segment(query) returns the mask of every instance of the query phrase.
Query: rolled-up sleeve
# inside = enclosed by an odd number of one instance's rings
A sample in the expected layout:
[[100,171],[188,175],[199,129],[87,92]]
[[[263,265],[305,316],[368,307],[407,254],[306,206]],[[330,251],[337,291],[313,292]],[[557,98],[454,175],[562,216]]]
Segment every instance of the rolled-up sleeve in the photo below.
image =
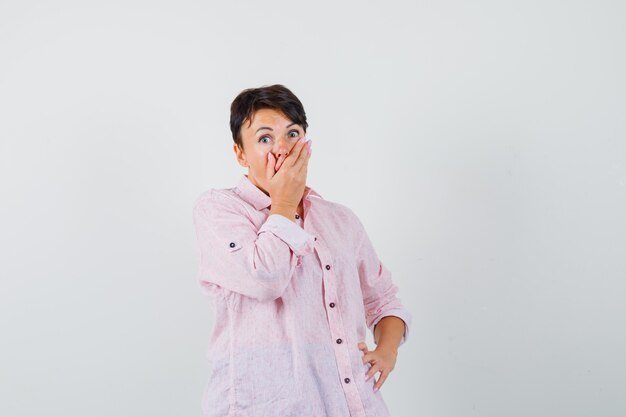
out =
[[413,315],[403,305],[397,296],[398,288],[392,281],[392,274],[386,266],[379,258],[362,224],[355,216],[361,237],[357,252],[357,265],[363,297],[365,316],[367,326],[375,337],[374,328],[382,318],[389,316],[395,316],[404,321],[405,331],[399,345],[404,344],[408,338]]
[[197,278],[201,285],[214,284],[234,292],[263,301],[270,301],[280,297],[288,285],[298,263],[298,257],[313,253],[315,237],[303,229],[294,222],[281,215],[271,214],[258,229],[253,223],[248,215],[245,207],[235,199],[216,190],[209,190],[200,196],[196,201],[193,208],[193,220],[200,258],[200,263]]

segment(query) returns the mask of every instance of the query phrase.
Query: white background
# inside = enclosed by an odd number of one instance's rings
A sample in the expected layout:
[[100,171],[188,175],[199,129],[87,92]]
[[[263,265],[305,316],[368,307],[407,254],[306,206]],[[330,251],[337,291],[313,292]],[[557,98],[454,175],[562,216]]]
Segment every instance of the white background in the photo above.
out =
[[325,198],[350,206],[361,218],[379,254],[394,275],[400,298],[415,316],[409,340],[400,349],[396,366],[381,390],[393,417],[626,416],[626,309],[625,305],[626,249],[626,5],[619,1],[453,1],[251,2],[125,1],[99,2],[0,1],[0,330],[0,416],[198,416],[208,366],[204,354],[214,319],[195,279],[198,263],[191,213],[193,200],[208,187],[233,187],[245,170],[236,163],[228,122],[230,101],[244,88],[280,83],[291,89],[305,105],[314,146],[307,182]]

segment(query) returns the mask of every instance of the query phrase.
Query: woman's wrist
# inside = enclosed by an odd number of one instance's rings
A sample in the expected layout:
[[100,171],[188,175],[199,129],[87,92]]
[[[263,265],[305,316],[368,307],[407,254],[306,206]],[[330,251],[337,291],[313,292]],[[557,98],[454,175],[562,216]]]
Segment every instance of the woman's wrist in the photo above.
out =
[[273,214],[278,214],[288,218],[290,220],[295,222],[295,216],[297,209],[297,207],[293,206],[276,206],[272,205],[270,211],[270,215]]

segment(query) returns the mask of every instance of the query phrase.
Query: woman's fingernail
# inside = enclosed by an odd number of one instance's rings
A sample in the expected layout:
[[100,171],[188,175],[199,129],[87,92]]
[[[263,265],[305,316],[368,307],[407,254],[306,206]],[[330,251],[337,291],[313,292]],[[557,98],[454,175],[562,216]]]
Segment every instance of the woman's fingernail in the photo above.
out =
[[373,392],[377,392],[378,391],[378,387],[375,387],[373,390]]

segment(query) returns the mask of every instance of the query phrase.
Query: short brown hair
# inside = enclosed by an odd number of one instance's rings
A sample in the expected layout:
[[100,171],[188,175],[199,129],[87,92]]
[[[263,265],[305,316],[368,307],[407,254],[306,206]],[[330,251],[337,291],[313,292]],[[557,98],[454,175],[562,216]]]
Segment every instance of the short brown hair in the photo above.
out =
[[280,84],[269,85],[258,88],[249,88],[244,90],[238,94],[231,104],[230,124],[233,140],[243,150],[243,143],[241,133],[241,126],[246,120],[250,120],[255,111],[265,108],[274,109],[283,113],[287,118],[303,127],[305,133],[308,126],[306,115],[302,104],[298,98],[287,88]]

